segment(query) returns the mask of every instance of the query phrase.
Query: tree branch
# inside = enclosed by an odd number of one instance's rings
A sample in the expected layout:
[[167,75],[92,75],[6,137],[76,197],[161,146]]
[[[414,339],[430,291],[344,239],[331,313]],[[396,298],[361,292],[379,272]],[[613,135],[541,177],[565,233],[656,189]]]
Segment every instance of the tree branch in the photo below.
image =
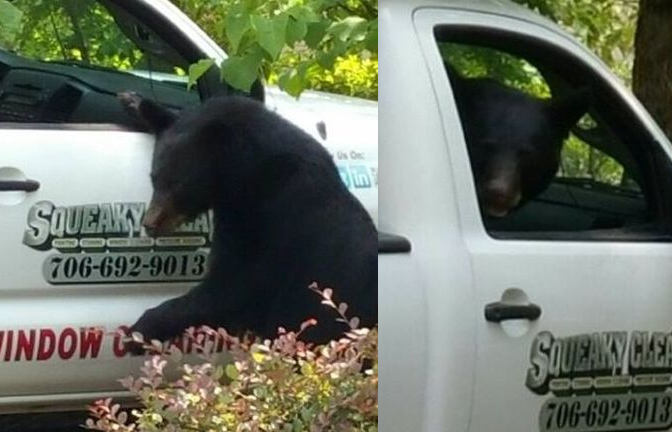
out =
[[81,51],[83,61],[88,64],[91,64],[90,54],[86,45],[85,39],[80,29],[76,14],[77,13],[69,1],[65,1],[63,4],[64,9],[73,27],[73,31],[78,44]]

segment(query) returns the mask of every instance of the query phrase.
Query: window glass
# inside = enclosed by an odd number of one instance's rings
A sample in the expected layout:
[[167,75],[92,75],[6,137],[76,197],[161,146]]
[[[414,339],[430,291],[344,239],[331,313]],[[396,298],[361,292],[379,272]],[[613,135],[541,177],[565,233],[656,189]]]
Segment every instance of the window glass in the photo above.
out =
[[153,38],[157,43],[165,45],[167,51],[170,47],[145,28],[126,22],[127,16],[120,10],[110,9],[102,3],[90,0],[16,0],[12,3],[22,14],[21,24],[11,40],[2,40],[2,49],[33,59],[51,62],[65,62],[96,66],[125,71],[145,70],[186,75],[185,71],[186,61],[180,58],[167,59],[146,52],[129,37],[138,40]]
[[601,102],[614,96],[605,92],[604,83],[587,68],[571,67],[569,58],[563,59],[537,47],[530,47],[528,52],[520,40],[511,42],[511,50],[506,45],[506,35],[475,35],[472,43],[463,33],[453,42],[448,31],[437,31],[437,42],[455,98],[465,137],[480,208],[486,230],[495,238],[584,238],[614,237],[635,240],[645,237],[639,234],[662,231],[656,187],[661,187],[651,173],[661,171],[653,166],[650,158],[652,142],[631,121],[623,122],[627,109],[616,113],[616,105]]
[[186,73],[189,63],[167,42],[125,10],[105,0],[14,0],[11,2],[17,17],[17,25],[0,33],[0,122],[93,123],[130,123],[129,119],[119,107],[116,94],[123,91],[134,91],[178,109],[199,102],[197,89],[188,90]]

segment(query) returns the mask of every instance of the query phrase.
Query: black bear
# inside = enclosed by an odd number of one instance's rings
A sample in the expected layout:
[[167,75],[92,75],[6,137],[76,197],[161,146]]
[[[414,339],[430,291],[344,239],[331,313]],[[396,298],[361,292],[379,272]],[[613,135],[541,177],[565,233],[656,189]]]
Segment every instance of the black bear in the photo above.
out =
[[492,217],[502,217],[545,190],[558,170],[562,145],[571,128],[588,111],[589,99],[588,90],[582,89],[560,99],[543,100],[532,97],[520,91],[503,85],[491,79],[462,77],[450,66],[446,65],[461,120],[481,207],[484,213]]
[[333,287],[335,300],[349,304],[348,315],[359,317],[363,326],[377,325],[377,231],[367,211],[345,186],[329,153],[308,134],[254,100],[239,96],[213,98],[178,115],[134,93],[121,93],[119,99],[157,135],[151,169],[153,195],[143,223],[150,235],[168,232],[184,221],[212,208],[214,216],[214,234],[208,273],[203,281],[185,294],[146,311],[130,330],[142,333],[146,339],[166,340],[179,334],[187,327],[202,325],[225,328],[232,333],[251,332],[262,337],[275,337],[279,326],[296,330],[307,318],[317,318],[318,325],[307,330],[303,339],[313,342],[323,342],[341,335],[348,327],[334,320],[337,316],[308,287],[314,280],[322,287]]

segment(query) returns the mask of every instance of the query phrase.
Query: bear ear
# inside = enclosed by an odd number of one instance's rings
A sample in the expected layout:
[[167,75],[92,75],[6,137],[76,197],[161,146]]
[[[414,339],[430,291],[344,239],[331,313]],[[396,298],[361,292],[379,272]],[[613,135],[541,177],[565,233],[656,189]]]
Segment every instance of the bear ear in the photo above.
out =
[[126,110],[134,117],[139,119],[149,127],[156,134],[160,133],[169,127],[175,122],[177,115],[171,111],[150,100],[146,99],[134,92],[124,92],[116,95]]
[[553,123],[560,131],[568,131],[587,113],[590,106],[591,95],[589,88],[585,87],[559,98],[551,99],[548,109]]

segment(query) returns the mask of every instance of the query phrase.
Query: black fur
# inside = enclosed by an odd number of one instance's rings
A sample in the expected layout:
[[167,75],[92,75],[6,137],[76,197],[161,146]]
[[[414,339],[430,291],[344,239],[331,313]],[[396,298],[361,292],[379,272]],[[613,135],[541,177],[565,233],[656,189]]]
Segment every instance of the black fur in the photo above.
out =
[[124,104],[152,125],[157,137],[152,166],[154,194],[148,214],[154,212],[148,228],[158,232],[175,226],[174,219],[189,218],[213,208],[215,226],[210,268],[205,280],[185,295],[168,301],[146,312],[130,329],[151,338],[165,340],[178,334],[187,327],[200,325],[221,326],[232,332],[251,331],[263,337],[276,336],[279,325],[293,330],[310,317],[318,318],[319,325],[305,332],[305,340],[320,342],[339,336],[348,328],[336,321],[336,313],[320,303],[320,298],[306,287],[315,280],[323,287],[333,287],[335,301],[349,303],[349,316],[359,316],[364,326],[377,324],[377,233],[369,214],[343,184],[331,157],[323,147],[305,132],[253,100],[241,97],[214,98],[166,123],[168,111],[134,94],[121,94]]
[[447,66],[467,144],[480,203],[485,213],[491,216],[501,217],[545,190],[558,170],[562,145],[571,128],[588,109],[589,97],[587,90],[583,89],[560,99],[543,100],[532,97],[520,91],[503,85],[489,79],[469,79],[461,77],[451,68]]

